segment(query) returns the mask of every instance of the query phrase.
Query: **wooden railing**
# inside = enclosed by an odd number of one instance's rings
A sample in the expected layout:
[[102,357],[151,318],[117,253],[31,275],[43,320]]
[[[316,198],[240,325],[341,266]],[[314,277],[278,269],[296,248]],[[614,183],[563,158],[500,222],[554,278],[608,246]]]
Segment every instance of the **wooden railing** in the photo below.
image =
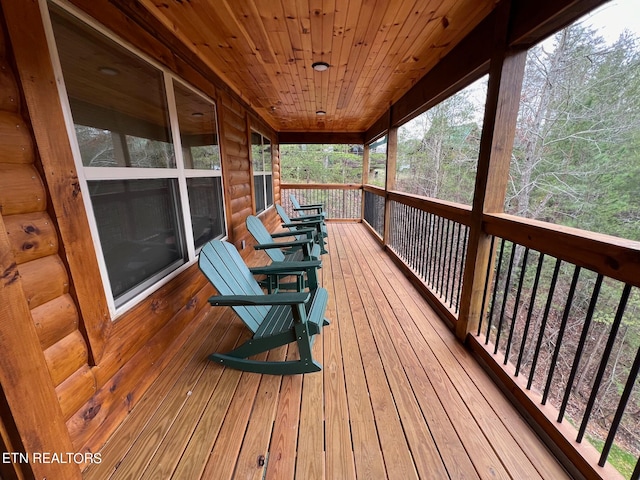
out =
[[[483,214],[481,235],[492,237],[491,254],[486,268],[481,319],[477,330],[468,334],[467,342],[510,393],[512,398],[531,420],[536,428],[568,462],[574,473],[586,476],[609,476],[611,466],[602,469],[616,444],[635,458],[635,466],[625,476],[634,480],[640,479],[638,456],[640,421],[637,386],[640,367],[640,327],[636,326],[640,312],[640,243],[503,214]],[[361,205],[349,207],[347,215],[341,196],[337,195],[340,218],[354,218],[356,211],[393,258],[437,309],[454,327],[460,320],[464,271],[471,266],[467,257],[472,215],[471,207],[369,186],[286,185],[287,189],[301,196],[305,203],[325,202],[328,207],[335,193],[315,193],[322,190],[337,191],[359,189]],[[581,448],[586,437],[598,448]]]
[[360,221],[362,214],[362,186],[358,184],[283,184],[281,186],[281,191],[282,205],[289,216],[296,216],[299,214],[294,212],[288,196],[292,194],[295,195],[300,204],[324,204],[327,219],[332,220],[341,220]]
[[384,235],[384,222],[386,195],[385,190],[380,188],[367,185],[363,187],[363,221],[378,235],[380,240],[382,240]]
[[396,192],[390,192],[388,200],[390,204],[388,245],[430,292],[440,305],[446,307],[456,320],[458,314],[469,231],[469,211],[465,207]]

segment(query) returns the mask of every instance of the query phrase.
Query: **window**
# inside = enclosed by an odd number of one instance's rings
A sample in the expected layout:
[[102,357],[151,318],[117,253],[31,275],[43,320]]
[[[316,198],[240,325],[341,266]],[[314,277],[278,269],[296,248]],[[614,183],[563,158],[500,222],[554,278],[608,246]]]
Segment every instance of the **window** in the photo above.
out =
[[93,233],[100,244],[101,267],[113,314],[123,309],[150,288],[160,285],[167,276],[195,258],[198,248],[210,239],[222,237],[226,234],[215,106],[213,102],[174,80],[165,72],[126,49],[56,6],[50,6],[51,21],[79,151],[78,167]]
[[398,130],[398,152],[396,178],[396,189],[408,193],[466,204],[472,204],[486,96],[487,76],[485,76],[402,126]]
[[252,130],[251,135],[251,155],[253,167],[256,213],[258,214],[264,211],[268,208],[273,205],[272,157],[271,141],[259,133]]

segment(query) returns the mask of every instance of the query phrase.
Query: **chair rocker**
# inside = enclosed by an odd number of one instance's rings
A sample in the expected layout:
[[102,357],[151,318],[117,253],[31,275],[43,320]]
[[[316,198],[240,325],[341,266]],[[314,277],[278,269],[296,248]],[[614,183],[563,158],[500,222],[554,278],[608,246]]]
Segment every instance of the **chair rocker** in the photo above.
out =
[[316,229],[315,241],[320,245],[322,255],[328,253],[325,247],[324,238],[328,237],[327,229],[322,216],[315,215],[290,218],[282,206],[276,203],[275,206],[277,212],[283,222],[282,226],[293,232],[299,231],[300,229],[312,227]]
[[[308,373],[322,370],[321,365],[313,359],[312,348],[314,337],[330,322],[324,317],[328,298],[327,290],[320,287],[308,292],[265,294],[233,245],[219,240],[213,240],[202,248],[199,258],[199,268],[220,294],[209,298],[209,303],[213,306],[230,306],[253,333],[253,337],[241,345],[227,353],[215,353],[209,356],[210,360],[229,367],[250,372],[279,375]],[[297,344],[300,360],[276,361],[271,362],[251,359],[251,356],[294,342]]]

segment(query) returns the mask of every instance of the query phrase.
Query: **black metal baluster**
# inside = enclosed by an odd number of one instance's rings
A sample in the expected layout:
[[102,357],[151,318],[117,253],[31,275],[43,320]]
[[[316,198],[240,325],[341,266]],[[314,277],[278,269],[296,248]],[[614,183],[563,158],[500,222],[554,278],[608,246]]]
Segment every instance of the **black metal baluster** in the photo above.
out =
[[442,274],[440,280],[440,284],[438,290],[440,293],[441,297],[446,298],[446,293],[445,278],[447,273],[446,270],[449,245],[448,241],[450,233],[450,220],[443,218],[443,222],[445,226],[443,238],[444,245],[442,259],[441,257],[442,269]]
[[586,315],[578,345],[575,353],[571,371],[568,380],[557,420],[558,423],[562,422],[564,416],[580,361],[588,333],[599,295],[604,276],[600,273],[596,280],[588,309]]
[[596,375],[590,396],[583,417],[576,441],[581,442],[586,431],[587,426],[605,370],[614,345],[617,333],[624,313],[631,289],[631,285],[626,284],[623,290],[614,321],[611,327],[609,336],[598,371]]
[[[453,307],[454,299],[455,299],[454,294],[455,286],[459,279],[459,251],[460,247],[461,233],[463,228],[462,224],[457,224],[457,235],[455,256],[453,264],[454,272],[453,278],[451,286],[450,298],[449,307]],[[457,309],[457,302],[456,307]]]
[[495,307],[498,287],[504,251],[505,240],[501,238],[501,243],[497,266],[496,269],[494,285],[492,294],[492,298],[491,305],[489,313],[487,320],[487,330],[485,342],[485,345],[487,345],[489,341],[491,326],[492,325],[493,313]]
[[428,285],[428,276],[430,273],[430,262],[432,246],[431,235],[431,214],[427,212],[426,215],[426,234],[425,259],[423,269],[423,276],[424,280]]
[[440,228],[439,237],[438,243],[439,243],[438,253],[438,257],[437,278],[435,283],[434,288],[439,295],[441,291],[441,278],[444,273],[443,262],[444,254],[443,252],[444,248],[445,224],[445,220],[443,217],[439,217]]
[[516,378],[519,374],[524,353],[532,316],[534,309],[535,301],[537,294],[538,286],[544,259],[544,253],[539,254],[538,264],[534,281],[532,288],[532,292],[524,330],[519,354],[515,372]]
[[633,472],[630,478],[630,480],[640,480],[640,457],[637,462]]
[[494,269],[494,256],[495,236],[491,236],[489,255],[488,263],[487,264],[485,280],[479,320],[477,334],[478,338],[481,334],[483,320],[485,316],[486,305],[488,297],[489,285],[490,278],[492,269]]
[[424,267],[426,256],[426,242],[425,233],[426,213],[423,209],[420,212],[420,247],[419,252],[420,261],[418,270],[421,280],[424,280]]
[[634,362],[631,369],[615,415],[613,420],[598,463],[601,467],[604,466],[614,440],[617,431],[621,421],[640,369],[640,347],[636,354]]
[[517,317],[524,280],[526,272],[529,249],[530,248],[526,247],[523,255],[522,266],[515,299],[514,309],[512,315],[512,320],[506,347],[505,352],[504,365],[507,365],[512,343],[515,327],[517,321]]
[[515,255],[518,245],[512,242],[512,248],[508,266],[507,276],[505,281],[503,298],[502,302],[500,315],[498,324],[497,329],[495,345],[494,350],[494,354],[497,354],[499,346],[499,343],[503,327],[504,321],[505,312],[509,293]]
[[460,261],[459,275],[458,282],[458,289],[456,297],[456,305],[455,312],[458,313],[460,304],[461,291],[463,283],[464,273],[464,267],[466,263],[466,252],[468,236],[469,232],[469,229],[465,224],[464,229],[462,255]]
[[447,241],[449,246],[448,251],[448,260],[447,277],[444,291],[444,295],[445,303],[452,298],[449,294],[449,287],[451,278],[451,274],[453,258],[453,252],[454,246],[453,239],[455,235],[455,222],[449,220],[449,224],[451,225],[451,229],[447,237]]
[[535,373],[535,371],[540,350],[543,339],[547,321],[552,302],[552,299],[554,294],[561,262],[561,260],[557,258],[554,270],[545,308],[536,346],[534,352],[534,356],[530,373],[526,388],[529,390],[531,387]]
[[575,266],[574,272],[563,315],[557,337],[556,344],[552,358],[541,403],[543,405],[545,405],[548,398],[553,376],[562,344],[564,333],[573,301],[573,299],[579,278],[581,267]]

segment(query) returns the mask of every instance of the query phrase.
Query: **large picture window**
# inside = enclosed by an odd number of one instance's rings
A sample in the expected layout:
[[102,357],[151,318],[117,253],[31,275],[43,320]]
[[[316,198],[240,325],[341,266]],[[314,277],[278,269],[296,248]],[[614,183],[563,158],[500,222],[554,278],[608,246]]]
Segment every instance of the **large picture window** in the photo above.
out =
[[142,296],[182,266],[194,260],[198,250],[208,240],[226,236],[220,158],[215,105],[211,100],[177,81],[168,74],[58,7],[51,5],[50,16],[80,158],[77,162],[92,229],[100,247],[99,252],[105,283],[114,313],[126,309],[127,304]]
[[256,209],[256,213],[258,214],[264,211],[268,208],[273,205],[272,161],[272,157],[271,144],[270,140],[257,132],[251,131],[251,152],[253,168]]

